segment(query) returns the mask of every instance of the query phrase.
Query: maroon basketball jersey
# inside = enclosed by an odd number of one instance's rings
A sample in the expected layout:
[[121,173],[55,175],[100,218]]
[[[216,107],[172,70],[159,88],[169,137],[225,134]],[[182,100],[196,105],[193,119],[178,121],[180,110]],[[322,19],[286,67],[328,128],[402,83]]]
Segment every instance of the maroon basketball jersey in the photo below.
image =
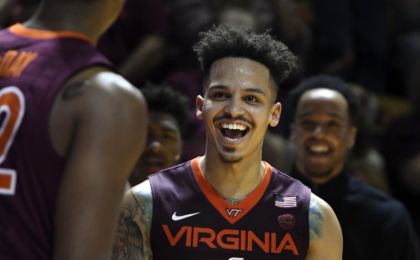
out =
[[29,29],[17,24],[9,28],[0,31],[0,224],[0,259],[50,259],[52,254],[53,220],[57,194],[65,162],[63,158],[57,155],[50,140],[48,123],[51,109],[55,98],[64,82],[74,74],[89,66],[98,65],[108,66],[107,60],[97,53],[85,36],[74,32],[55,32]]
[[155,260],[171,259],[208,260],[220,259],[229,260],[251,260],[274,259],[296,260],[305,258],[309,244],[309,226],[308,219],[310,196],[310,190],[300,182],[280,172],[266,163],[264,178],[257,188],[243,200],[239,204],[231,205],[224,200],[205,179],[199,167],[199,157],[191,161],[160,172],[149,177],[152,189],[153,201],[153,215],[151,231],[151,246]]

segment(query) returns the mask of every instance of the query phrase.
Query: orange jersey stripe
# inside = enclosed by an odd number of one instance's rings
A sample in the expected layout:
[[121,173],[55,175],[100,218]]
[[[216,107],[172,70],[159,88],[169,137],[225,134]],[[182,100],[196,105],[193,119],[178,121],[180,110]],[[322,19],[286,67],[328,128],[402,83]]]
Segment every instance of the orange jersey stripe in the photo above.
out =
[[77,32],[69,31],[57,31],[43,30],[27,28],[22,25],[23,24],[17,23],[9,27],[10,32],[20,36],[33,38],[44,39],[65,38],[76,38],[85,41],[90,42],[89,38],[85,35],[81,33]]
[[271,166],[267,163],[263,162],[265,166],[265,170],[263,180],[255,190],[249,194],[246,198],[235,205],[229,204],[208,182],[205,178],[201,170],[199,165],[199,161],[200,157],[197,157],[192,160],[192,169],[196,180],[200,188],[210,202],[228,222],[232,224],[236,222],[244,216],[256,205],[263,195],[269,183],[272,174],[272,170]]

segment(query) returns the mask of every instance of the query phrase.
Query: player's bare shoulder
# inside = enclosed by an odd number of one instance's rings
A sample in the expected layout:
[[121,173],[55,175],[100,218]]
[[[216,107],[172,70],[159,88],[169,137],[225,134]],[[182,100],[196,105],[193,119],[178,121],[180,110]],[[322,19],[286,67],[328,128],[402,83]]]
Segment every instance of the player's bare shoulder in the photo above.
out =
[[340,225],[336,216],[329,204],[319,197],[312,193],[311,195],[309,211],[309,221],[310,243],[308,254],[306,260],[324,259],[327,260],[339,260],[342,256],[343,239]]
[[312,193],[311,195],[309,213],[310,240],[314,240],[318,238],[322,237],[322,231],[325,219],[325,215],[324,211],[329,209],[328,208],[328,204],[326,204],[324,200],[320,199],[319,197]]
[[[130,189],[127,195],[128,197],[132,197],[133,200],[135,200],[136,204],[135,208],[139,207],[139,209],[142,214],[142,218],[146,221],[144,224],[150,224],[149,220],[150,221],[152,217],[152,212],[153,208],[152,201],[152,191],[151,186],[149,180],[147,180],[135,186]],[[134,205],[130,203],[129,207],[134,207]],[[131,202],[127,201],[127,202],[132,203],[134,202]]]
[[144,146],[146,132],[147,110],[147,105],[145,99],[139,90],[132,85],[125,79],[116,73],[105,69],[102,67],[92,67],[80,72],[75,75],[65,83],[55,100],[50,116],[50,132],[52,141],[57,152],[63,156],[68,152],[70,144],[70,140],[74,134],[73,130],[78,126],[87,126],[80,129],[88,134],[91,130],[97,133],[105,131],[111,136],[118,136],[124,139],[126,143],[133,142],[126,147],[132,147],[136,150]]
[[91,99],[102,99],[99,101],[105,101],[107,106],[120,109],[126,109],[137,110],[137,113],[141,113],[141,111],[145,111],[145,100],[140,91],[120,75],[111,71],[104,70],[100,71],[93,71],[85,81],[86,87],[86,95],[91,95]]
[[152,202],[152,193],[150,184],[148,180],[146,180],[128,191],[125,196],[119,221],[116,241],[114,245],[113,256],[113,260],[122,259],[152,259],[152,251],[150,245],[150,233],[153,207]]

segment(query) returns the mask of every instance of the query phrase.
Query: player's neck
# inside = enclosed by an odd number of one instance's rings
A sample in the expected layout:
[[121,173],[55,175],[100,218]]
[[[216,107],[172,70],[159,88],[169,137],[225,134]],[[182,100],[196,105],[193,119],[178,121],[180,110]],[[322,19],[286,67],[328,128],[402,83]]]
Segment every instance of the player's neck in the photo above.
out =
[[96,44],[100,36],[98,28],[92,24],[96,23],[89,20],[87,15],[80,14],[68,15],[73,12],[70,10],[67,11],[66,15],[62,15],[59,11],[53,13],[40,10],[33,16],[30,19],[23,23],[24,26],[31,29],[47,30],[54,31],[68,31],[77,32],[82,34],[89,38],[91,43]]
[[254,190],[261,182],[263,178],[265,170],[265,167],[261,160],[241,160],[240,162],[232,163],[227,163],[215,158],[204,156],[199,163],[204,176],[208,181],[224,198],[237,199],[241,200]]

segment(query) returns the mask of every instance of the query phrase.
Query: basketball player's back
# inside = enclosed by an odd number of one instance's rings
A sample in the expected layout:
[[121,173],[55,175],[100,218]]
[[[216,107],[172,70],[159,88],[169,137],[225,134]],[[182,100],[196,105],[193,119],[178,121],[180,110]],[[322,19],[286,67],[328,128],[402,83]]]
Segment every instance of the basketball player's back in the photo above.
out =
[[[107,60],[95,50],[94,45],[100,35],[112,22],[122,3],[118,1],[54,1],[46,0],[37,15],[23,25],[17,24],[0,32],[0,101],[1,105],[0,160],[0,218],[1,222],[0,259],[103,259],[110,256],[119,205],[128,176],[144,144],[146,108],[142,95],[124,79],[113,72]],[[63,14],[51,27],[52,11]],[[65,16],[74,16],[72,24]],[[86,21],[73,21],[82,16]],[[74,15],[79,9],[80,17]]]

